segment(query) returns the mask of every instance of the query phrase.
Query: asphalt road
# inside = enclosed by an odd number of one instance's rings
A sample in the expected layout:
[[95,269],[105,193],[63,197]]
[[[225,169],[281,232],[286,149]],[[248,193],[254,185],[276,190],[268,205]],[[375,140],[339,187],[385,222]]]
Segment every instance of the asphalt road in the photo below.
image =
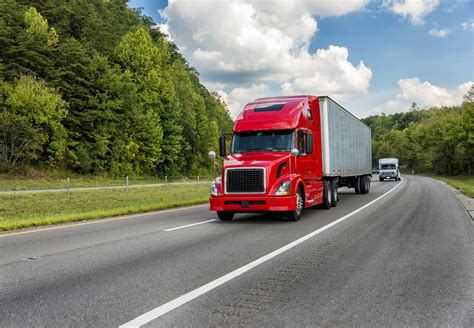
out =
[[[231,222],[221,222],[204,206],[167,211],[109,221],[103,221],[12,235],[0,235],[0,327],[96,327],[143,323],[148,327],[177,326],[291,326],[441,326],[474,327],[474,263],[473,224],[465,209],[446,187],[432,179],[406,176],[404,182],[373,182],[369,195],[358,195],[341,189],[339,206],[330,210],[314,209],[306,210],[300,222],[288,222],[279,217],[260,215],[239,215]],[[170,231],[166,230],[204,221],[208,222]]]

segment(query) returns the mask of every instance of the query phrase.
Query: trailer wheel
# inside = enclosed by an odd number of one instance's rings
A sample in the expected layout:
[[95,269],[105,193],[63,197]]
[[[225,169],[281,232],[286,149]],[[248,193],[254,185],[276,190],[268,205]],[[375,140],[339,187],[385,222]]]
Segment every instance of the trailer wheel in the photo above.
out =
[[325,180],[324,183],[323,195],[323,199],[322,208],[325,209],[330,209],[330,208],[332,205],[332,194],[331,181]]
[[338,184],[336,179],[333,179],[331,185],[331,192],[332,204],[331,202],[332,207],[336,207],[338,202]]
[[287,214],[287,219],[290,221],[298,221],[301,217],[302,211],[304,207],[304,193],[303,189],[299,186],[298,191],[296,197],[296,209],[293,211],[288,211]]
[[368,177],[369,176],[362,176],[360,179],[360,193],[363,194],[367,194],[369,192],[370,184]]
[[217,211],[217,214],[220,220],[223,221],[231,221],[233,219],[234,215],[234,213],[232,212],[221,211]]
[[357,178],[356,176],[355,185],[355,192],[356,194],[360,194],[361,192],[361,178],[359,175]]

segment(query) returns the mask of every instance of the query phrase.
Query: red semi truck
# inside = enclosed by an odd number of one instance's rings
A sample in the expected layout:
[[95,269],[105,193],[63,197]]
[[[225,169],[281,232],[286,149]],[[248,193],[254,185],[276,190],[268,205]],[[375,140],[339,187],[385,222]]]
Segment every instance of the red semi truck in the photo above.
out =
[[221,136],[219,142],[220,154],[223,158],[221,174],[213,182],[210,189],[210,210],[215,211],[222,221],[232,220],[235,213],[258,212],[280,212],[286,215],[289,220],[296,221],[300,219],[303,209],[320,204],[325,209],[336,206],[338,201],[338,187],[344,186],[355,189],[356,194],[365,194],[369,192],[371,177],[371,130],[354,116],[327,96],[305,96],[261,98],[247,104],[234,123],[230,153],[227,153],[225,136]]

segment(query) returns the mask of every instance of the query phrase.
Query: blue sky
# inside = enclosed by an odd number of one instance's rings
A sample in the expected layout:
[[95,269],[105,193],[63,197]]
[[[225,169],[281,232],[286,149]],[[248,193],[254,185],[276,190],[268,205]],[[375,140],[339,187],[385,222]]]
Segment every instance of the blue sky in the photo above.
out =
[[[386,1],[346,0],[342,9],[328,2],[322,5],[302,4],[302,8],[287,7],[283,3],[280,10],[252,0],[239,0],[231,4],[216,6],[207,1],[180,1],[168,4],[167,0],[131,0],[129,6],[143,9],[144,14],[151,17],[165,29],[181,49],[183,54],[198,70],[205,85],[222,95],[235,115],[243,104],[253,97],[286,93],[298,93],[327,94],[335,98],[360,117],[383,112],[388,113],[407,110],[413,101],[423,107],[438,105],[451,105],[459,102],[470,81],[474,81],[474,2],[470,1],[384,0]],[[262,47],[270,50],[260,56],[251,40],[263,40]],[[276,59],[272,54],[279,37],[286,42]],[[308,59],[319,50],[327,50],[316,58]],[[238,25],[242,19],[242,25],[253,26],[250,31]],[[228,31],[220,31],[219,26],[229,25]],[[163,18],[159,15],[158,10],[164,10]],[[278,61],[286,68],[278,69]],[[345,49],[348,54],[347,59],[341,49]],[[235,18],[237,22],[227,24]],[[334,60],[327,57],[336,57],[340,59]],[[239,40],[229,44],[229,40]]]

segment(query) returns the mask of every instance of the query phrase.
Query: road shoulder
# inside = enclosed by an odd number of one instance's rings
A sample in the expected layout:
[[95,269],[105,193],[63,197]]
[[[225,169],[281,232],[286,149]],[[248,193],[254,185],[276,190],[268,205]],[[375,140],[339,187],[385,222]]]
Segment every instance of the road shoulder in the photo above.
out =
[[433,179],[444,185],[457,197],[470,215],[471,219],[474,220],[474,198],[472,198],[464,194],[459,190],[453,187],[447,183],[446,182],[435,179]]

